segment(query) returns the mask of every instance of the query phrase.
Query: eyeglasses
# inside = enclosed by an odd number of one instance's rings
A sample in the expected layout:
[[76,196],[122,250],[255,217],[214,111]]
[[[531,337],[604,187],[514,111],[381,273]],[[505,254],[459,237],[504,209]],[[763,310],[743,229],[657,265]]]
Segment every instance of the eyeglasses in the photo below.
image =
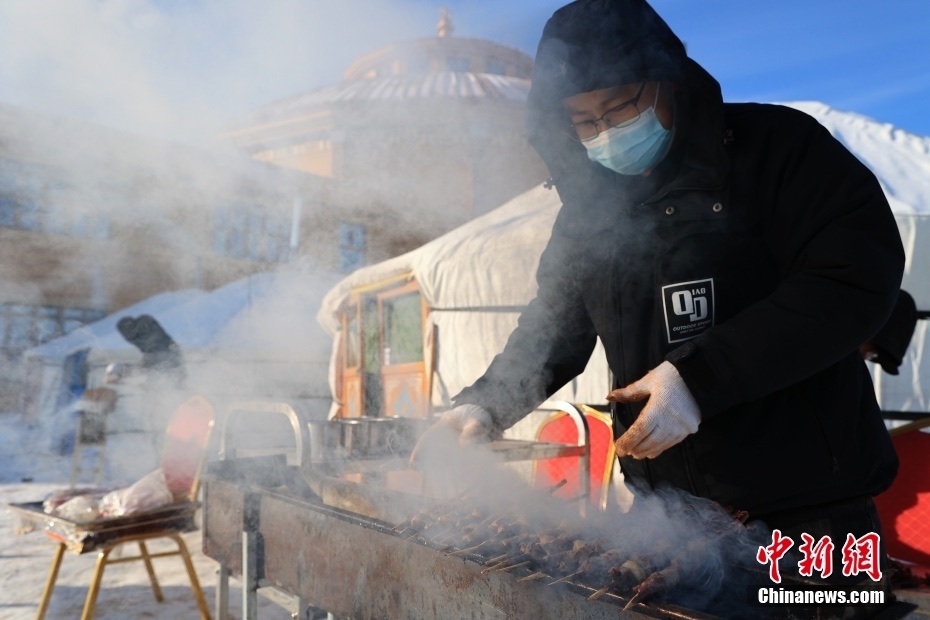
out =
[[639,118],[640,114],[638,103],[644,91],[647,82],[643,82],[634,97],[610,109],[597,119],[583,121],[570,124],[569,135],[579,141],[585,142],[596,138],[601,132],[600,125],[604,125],[604,129],[627,126],[633,123]]

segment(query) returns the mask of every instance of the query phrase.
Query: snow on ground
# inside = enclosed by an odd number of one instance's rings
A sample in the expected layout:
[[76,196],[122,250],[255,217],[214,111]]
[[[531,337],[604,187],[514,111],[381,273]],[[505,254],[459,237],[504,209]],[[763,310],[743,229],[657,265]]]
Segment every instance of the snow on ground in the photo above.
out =
[[[54,543],[39,531],[20,533],[19,515],[8,508],[8,503],[42,501],[51,491],[68,487],[71,471],[71,456],[59,456],[52,448],[52,439],[47,429],[27,427],[18,414],[0,414],[0,584],[0,620],[23,620],[35,617],[55,547]],[[200,618],[197,607],[180,557],[154,559],[153,564],[164,595],[164,603],[156,602],[142,561],[109,566],[104,574],[95,616],[99,620],[124,620],[128,618],[162,618],[176,620]],[[68,552],[63,559],[47,616],[48,620],[71,620],[80,617],[96,558],[95,552],[79,555]],[[133,482],[156,467],[155,450],[145,436],[138,432],[113,435],[108,444],[106,487],[121,487]],[[211,612],[215,612],[216,571],[219,564],[202,554],[201,531],[183,535]],[[259,617],[263,620],[290,619],[289,612],[260,596]],[[237,579],[231,579],[229,591],[229,618],[241,618],[241,588]],[[78,483],[86,486],[92,483],[94,449],[85,450],[85,474]],[[139,549],[130,545],[125,554],[134,556]],[[166,543],[163,550],[174,549],[173,543]],[[154,553],[162,549],[152,544],[150,548]]]

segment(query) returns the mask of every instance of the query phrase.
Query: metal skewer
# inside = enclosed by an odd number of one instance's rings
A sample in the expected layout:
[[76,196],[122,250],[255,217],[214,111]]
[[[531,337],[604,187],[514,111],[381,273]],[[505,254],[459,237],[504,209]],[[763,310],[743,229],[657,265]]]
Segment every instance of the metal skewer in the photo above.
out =
[[484,574],[497,571],[505,570],[514,566],[507,563],[509,563],[526,556],[526,554],[521,553],[519,554],[512,554],[507,556],[502,560],[492,565],[488,566],[479,573]]
[[488,572],[502,572],[521,567],[531,564],[533,560],[528,560],[523,562],[493,569]]
[[554,585],[560,583],[565,582],[583,573],[584,571],[580,570],[571,574],[558,579],[547,585]]
[[623,608],[623,610],[627,610],[642,601],[645,598],[646,594],[643,590],[643,592],[637,592],[627,603]]

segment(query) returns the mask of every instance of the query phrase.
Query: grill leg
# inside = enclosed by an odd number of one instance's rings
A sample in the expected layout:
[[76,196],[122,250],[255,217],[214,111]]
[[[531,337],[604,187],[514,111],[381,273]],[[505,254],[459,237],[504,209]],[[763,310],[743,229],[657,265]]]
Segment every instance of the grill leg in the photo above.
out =
[[37,610],[36,620],[43,620],[47,612],[49,604],[66,547],[65,543],[59,543],[52,561],[38,611]]
[[113,547],[101,551],[98,555],[91,585],[88,591],[83,611],[81,616],[81,620],[91,620],[94,614],[97,596],[98,596],[103,575],[109,555]]
[[189,577],[192,589],[200,611],[202,620],[210,620],[211,616],[194,568],[188,551],[186,545],[180,535],[176,534],[171,537],[177,544],[183,561]]
[[260,536],[258,531],[260,498],[256,493],[248,493],[245,498],[244,505],[242,535],[241,533],[242,551],[241,569],[242,575],[242,608],[243,620],[258,620],[257,607],[257,594],[260,579],[259,572],[259,558]]
[[257,590],[258,586],[257,563],[257,540],[258,536],[256,532],[244,531],[242,536],[242,606],[243,620],[257,620]]
[[216,617],[220,620],[225,620],[228,616],[228,593],[230,570],[225,564],[220,564],[217,574],[217,583],[215,595],[215,601]]
[[97,447],[98,452],[95,473],[95,483],[98,487],[102,485],[105,467],[106,445],[106,437]]
[[140,556],[143,561],[152,586],[154,596],[157,602],[163,602],[164,598],[156,577],[153,566],[144,541],[140,540],[138,543],[140,550]]

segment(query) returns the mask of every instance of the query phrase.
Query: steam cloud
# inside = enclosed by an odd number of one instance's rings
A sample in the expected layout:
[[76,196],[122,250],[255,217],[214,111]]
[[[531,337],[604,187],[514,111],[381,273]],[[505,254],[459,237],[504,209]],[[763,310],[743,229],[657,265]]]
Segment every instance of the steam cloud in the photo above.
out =
[[340,2],[281,0],[270,2],[206,0],[202,2],[158,2],[154,0],[56,0],[39,4],[22,0],[13,0],[0,6],[0,80],[5,84],[2,102],[71,117],[78,117],[125,130],[192,143],[210,141],[229,120],[270,101],[339,81],[343,70],[358,56],[392,42],[413,37],[432,36],[436,11],[409,0],[372,0]]

